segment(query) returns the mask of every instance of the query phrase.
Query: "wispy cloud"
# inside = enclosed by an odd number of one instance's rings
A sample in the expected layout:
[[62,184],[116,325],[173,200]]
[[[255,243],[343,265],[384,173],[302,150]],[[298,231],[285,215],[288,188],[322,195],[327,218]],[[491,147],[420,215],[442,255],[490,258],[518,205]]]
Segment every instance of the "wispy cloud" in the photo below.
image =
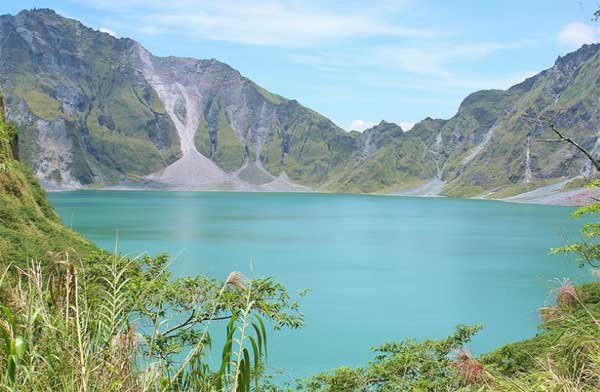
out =
[[504,72],[499,74],[489,75],[466,75],[462,74],[453,77],[447,81],[448,85],[474,90],[485,89],[507,89],[517,84],[522,82],[526,79],[535,75],[541,71],[539,70],[522,70],[524,71],[508,72]]
[[[452,43],[452,33],[429,28],[418,28],[411,26],[407,14],[413,6],[413,0],[375,0],[371,2],[350,1],[341,7],[332,3],[292,0],[231,0],[227,1],[187,0],[153,1],[139,0],[71,0],[104,11],[108,18],[103,30],[114,35],[114,30],[147,35],[169,34],[207,40],[224,41],[249,45],[278,46],[289,48],[288,58],[291,62],[311,66],[327,72],[336,72],[341,69],[401,71],[405,75],[417,76],[450,86],[465,85],[475,88],[506,87],[496,81],[509,77],[501,75],[483,79],[473,75],[463,78],[452,69],[454,64],[481,59],[502,51],[522,48],[532,43],[527,39],[503,42],[464,42]],[[344,39],[346,44],[338,45]]]
[[[451,45],[408,47],[396,45],[365,47],[351,53],[340,53],[324,52],[294,53],[288,58],[293,62],[313,66],[325,71],[334,71],[356,69],[376,71],[383,69],[401,70],[403,74],[411,76],[405,87],[415,88],[430,89],[437,86],[441,83],[449,87],[458,87],[478,89],[483,88],[506,88],[521,81],[534,73],[523,71],[506,75],[502,74],[489,77],[474,75],[462,75],[454,71],[452,67],[456,63],[472,61],[485,58],[499,52],[522,48],[534,43],[529,40],[521,40],[513,42],[491,42],[469,43]],[[398,75],[396,80],[386,80],[387,84],[402,83],[402,75]]]
[[[186,43],[198,40],[199,47],[206,49],[206,56],[213,55],[230,62],[262,83],[271,79],[260,80],[260,72],[251,73],[261,64],[263,54],[272,67],[297,73],[293,82],[286,82],[287,94],[302,100],[312,96],[316,110],[335,101],[331,106],[346,114],[328,113],[339,118],[346,129],[362,130],[374,124],[386,107],[386,119],[416,120],[415,110],[448,113],[464,95],[478,89],[507,88],[534,74],[528,70],[539,66],[519,60],[529,58],[528,49],[539,49],[555,38],[552,33],[539,35],[526,29],[505,34],[477,34],[461,20],[445,22],[436,17],[436,7],[442,8],[430,1],[400,0],[348,0],[342,1],[298,0],[179,0],[159,1],[137,0],[68,0],[88,9],[93,8],[97,17],[94,26],[103,26],[104,31],[138,39],[143,43],[151,42],[156,36],[156,46],[179,39]],[[585,23],[573,23],[566,26],[556,38],[562,46],[576,46],[597,40],[598,31]],[[249,66],[240,65],[240,53],[247,53]],[[353,120],[357,113],[349,108],[358,106],[357,100],[361,101],[359,119]],[[177,55],[197,55],[198,50],[188,45],[189,51]],[[399,122],[405,131],[413,125],[410,121]],[[490,30],[500,28],[490,22]],[[234,53],[243,45],[251,46]],[[363,110],[371,106],[377,108],[370,111]],[[223,46],[219,42],[234,43]],[[217,41],[207,45],[206,40]]]
[[406,132],[412,129],[416,123],[414,122],[399,121],[398,124],[402,129],[405,133]]
[[179,34],[201,39],[214,40],[256,45],[271,45],[291,47],[305,47],[333,40],[376,37],[404,37],[419,38],[436,36],[436,32],[431,29],[417,28],[398,23],[390,18],[391,14],[397,15],[409,4],[407,0],[401,0],[392,5],[389,1],[375,1],[341,9],[328,8],[315,2],[302,2],[295,0],[264,0],[254,1],[244,0],[222,1],[187,0],[155,1],[126,0],[77,0],[87,5],[109,12],[120,11],[113,14],[114,24],[125,24],[144,34]]
[[442,46],[414,47],[389,46],[374,48],[371,56],[369,56],[370,61],[373,65],[378,64],[387,67],[392,67],[412,73],[447,79],[452,79],[452,73],[448,68],[449,64],[465,61],[480,59],[501,51],[520,48],[530,44],[529,40],[522,40],[514,42],[487,42],[460,44],[456,45],[446,44]]
[[353,130],[357,131],[362,132],[367,129],[372,127],[376,124],[375,123],[367,120],[355,119],[350,122],[346,128],[349,131]]
[[[353,131],[351,130],[362,132],[370,128],[374,127],[377,123],[372,121],[366,120],[357,119],[352,121],[344,128],[348,131]],[[416,122],[400,121],[396,123],[401,127],[404,132],[408,131],[413,128]]]
[[578,48],[584,44],[596,43],[596,42],[600,41],[599,37],[600,30],[595,26],[579,22],[574,22],[566,25],[561,29],[557,36],[557,40],[560,45],[571,49]]
[[448,94],[462,98],[473,91],[489,89],[507,89],[538,73],[539,70],[512,71],[489,74],[466,73],[462,72],[453,74],[447,79],[430,78],[425,75],[400,75],[394,79],[379,77],[376,71],[370,73],[367,82],[374,88],[387,88],[402,91],[411,90],[412,94],[398,96],[395,100],[399,104],[417,104],[432,106],[443,105],[446,101]]
[[108,34],[114,37],[117,37],[117,35],[114,30],[110,29],[106,27],[100,27],[98,30],[101,32],[103,32]]

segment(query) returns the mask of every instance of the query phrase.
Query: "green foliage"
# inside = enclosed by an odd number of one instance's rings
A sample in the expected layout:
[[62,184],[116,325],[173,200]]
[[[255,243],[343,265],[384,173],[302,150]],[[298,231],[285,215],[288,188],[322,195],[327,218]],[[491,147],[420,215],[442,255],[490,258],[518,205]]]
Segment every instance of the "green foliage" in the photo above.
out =
[[[578,260],[580,266],[589,265],[596,267],[600,267],[600,243],[598,242],[600,235],[600,222],[596,221],[597,222],[589,222],[584,224],[581,230],[582,238],[581,242],[575,243],[552,249],[552,253],[572,253],[578,256],[577,260]],[[572,214],[574,218],[579,218],[600,212],[600,202],[596,202],[582,207],[578,209]]]
[[[154,258],[146,256],[138,260],[142,267],[136,267],[131,274],[131,289],[137,304],[131,310],[136,318],[152,325],[153,335],[147,348],[149,356],[162,355],[167,367],[173,366],[177,355],[207,337],[203,330],[197,327],[216,320],[228,319],[234,316],[239,309],[240,304],[246,303],[246,291],[229,289],[224,290],[221,282],[201,276],[174,278],[168,268],[170,261],[166,255],[160,255]],[[299,304],[292,301],[283,286],[269,278],[253,280],[251,294],[252,310],[271,320],[275,328],[298,328],[302,326],[302,316],[298,311]],[[102,266],[106,263],[102,256],[91,264]],[[168,327],[163,324],[165,317],[172,321]]]
[[317,187],[326,181],[331,173],[348,163],[348,158],[353,154],[354,140],[351,136],[320,115],[303,107],[295,101],[289,101],[281,105],[281,110],[288,112],[287,124],[281,124],[279,138],[273,138],[271,143],[276,143],[280,138],[282,149],[282,155],[281,159],[276,155],[278,148],[275,144],[267,147],[268,154],[264,156],[269,162],[272,172],[275,176],[279,172],[273,169],[279,159],[282,168],[293,181],[311,186]]
[[20,88],[17,93],[26,101],[29,108],[34,115],[45,120],[51,120],[61,115],[61,106],[59,102],[45,93],[44,92],[32,89]]
[[28,169],[18,162],[12,161],[10,170],[0,174],[0,262],[7,263],[11,262],[23,267],[32,259],[44,259],[48,251],[58,251],[70,248],[76,250],[80,255],[92,250],[96,247],[76,233],[62,225],[56,213],[46,198],[45,192]]
[[[23,121],[20,143],[23,161],[34,168],[38,163],[39,154],[37,120],[41,119],[50,127],[65,134],[67,145],[71,145],[71,174],[84,185],[96,182],[117,182],[129,175],[142,175],[159,170],[181,156],[177,132],[156,93],[135,69],[129,58],[124,53],[132,48],[133,41],[119,40],[83,26],[79,22],[61,17],[47,10],[23,12],[20,16],[23,26],[49,44],[39,49],[40,57],[36,60],[31,59],[33,52],[14,40],[3,47],[2,61],[6,72],[3,87],[8,96],[8,104],[14,110],[30,109],[24,115],[33,121]],[[45,61],[59,54],[62,59],[50,66]],[[58,176],[48,176],[49,181]]]
[[11,165],[13,159],[12,154],[12,144],[15,137],[17,133],[17,128],[9,124],[4,123],[0,120],[0,173],[7,170]]
[[0,331],[4,342],[3,347],[4,361],[6,369],[5,379],[7,380],[9,386],[15,385],[17,370],[25,355],[25,343],[22,337],[18,335],[17,327],[13,313],[8,307],[3,306],[2,309],[3,314],[2,323],[0,323]]
[[[266,329],[260,316],[254,315],[255,322],[249,322],[251,307],[250,302],[246,308],[231,317],[226,329],[226,338],[221,355],[221,365],[214,371],[196,355],[190,358],[189,365],[190,369],[176,374],[173,381],[177,388],[184,391],[191,390],[207,390],[223,391],[230,390],[236,392],[249,392],[253,386],[258,391],[259,380],[264,371],[264,362],[267,350],[267,338]],[[246,330],[250,323],[255,335],[248,335]],[[245,346],[250,342],[250,349]],[[237,352],[233,349],[237,346]]]
[[94,156],[99,162],[116,171],[125,174],[141,175],[157,171],[165,166],[165,160],[159,153],[155,145],[149,141],[141,139],[115,134],[109,131],[97,129],[92,132],[89,139],[93,144],[94,148]]
[[285,102],[285,98],[282,97],[276,94],[274,94],[261,87],[248,79],[246,80],[251,83],[252,83],[253,87],[265,98],[271,103],[275,105],[281,104],[281,103]]
[[455,364],[457,360],[452,358],[452,354],[463,348],[470,340],[472,336],[480,330],[482,326],[458,326],[455,333],[447,338],[440,340],[427,340],[420,342],[409,340],[400,343],[394,342],[385,344],[374,349],[376,353],[374,361],[370,363],[368,367],[354,369],[343,367],[328,373],[324,373],[316,376],[305,383],[302,390],[314,392],[393,391],[412,391],[455,390],[465,383]]
[[[0,367],[5,369],[5,376],[0,377],[0,385],[14,385],[16,390],[32,391],[45,390],[123,390],[148,391],[169,390],[228,391],[245,392],[257,387],[264,370],[267,351],[267,329],[263,320],[267,319],[277,328],[287,327],[296,328],[302,326],[302,317],[283,288],[269,279],[250,280],[237,273],[232,273],[224,283],[198,276],[175,278],[168,272],[168,258],[163,256],[132,259],[102,252],[94,252],[80,260],[74,252],[51,253],[46,263],[32,262],[27,268],[5,267],[1,280],[7,277],[0,290],[3,313],[0,317],[0,331],[3,343],[0,347]],[[220,320],[228,320],[221,365],[214,369],[208,366],[212,340],[209,327]]]
[[281,137],[281,130],[274,124],[274,130],[262,148],[261,155],[261,159],[266,170],[275,176],[278,176],[284,169],[283,141]]
[[[249,391],[257,386],[259,378],[264,374],[267,345],[266,319],[275,328],[299,328],[304,323],[297,304],[293,302],[283,286],[268,278],[251,280],[233,272],[224,283],[201,276],[174,277],[168,269],[170,261],[167,256],[128,258],[106,253],[63,226],[34,176],[17,161],[9,170],[0,176],[0,298],[0,370],[0,385],[23,391],[56,390],[156,391],[160,390]],[[207,365],[212,341],[209,326],[229,319],[228,338],[223,353],[224,366],[213,370]],[[187,353],[188,357],[182,364],[181,356]]]
[[209,121],[202,115],[200,115],[199,125],[196,133],[194,142],[199,152],[212,160],[220,166],[225,172],[232,172],[241,167],[245,157],[245,149],[241,137],[232,127],[226,112],[219,100],[215,99],[211,104],[209,108]]
[[101,101],[90,108],[85,124],[89,132],[88,144],[87,148],[78,152],[80,156],[88,156],[98,162],[100,166],[122,175],[143,175],[160,170],[180,156],[179,145],[174,127],[156,93],[148,86],[132,86],[126,75],[111,85],[102,85]]
[[216,133],[216,147],[214,155],[212,157],[217,164],[227,172],[233,171],[237,169],[242,165],[244,158],[244,148],[240,136],[231,126],[224,110],[219,107],[218,122],[218,129]]
[[[542,322],[539,333],[532,339],[509,344],[490,354],[483,356],[482,362],[499,374],[495,378],[494,388],[498,390],[547,390],[590,391],[600,389],[600,321],[600,282],[590,283],[575,288],[567,282],[563,282],[561,287],[555,290],[557,305],[541,309]],[[572,253],[576,255],[580,267],[598,265],[600,260],[600,246],[597,242],[600,234],[600,223],[592,221],[584,224],[581,230],[583,241],[552,249],[552,253]],[[586,217],[600,212],[600,203],[596,202],[580,208],[573,213],[574,218]],[[593,181],[592,186],[598,185]]]
[[576,300],[567,306],[558,304],[552,307],[543,309],[543,322],[538,335],[531,339],[507,345],[492,353],[483,356],[482,361],[495,376],[492,390],[548,390],[591,391],[600,389],[600,325],[598,321],[600,317],[600,283],[596,282],[583,285],[577,288]]
[[211,157],[212,153],[212,149],[209,132],[208,125],[203,115],[201,115],[199,121],[199,125],[196,131],[195,138],[194,142],[197,149],[201,154],[207,157]]

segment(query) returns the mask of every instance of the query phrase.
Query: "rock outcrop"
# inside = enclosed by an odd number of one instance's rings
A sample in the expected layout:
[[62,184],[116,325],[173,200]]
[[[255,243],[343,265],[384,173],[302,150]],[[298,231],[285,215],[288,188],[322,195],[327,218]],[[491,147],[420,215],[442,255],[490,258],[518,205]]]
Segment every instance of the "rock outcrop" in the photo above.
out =
[[558,59],[551,68],[507,90],[489,90],[472,93],[461,104],[456,115],[448,120],[424,119],[406,133],[396,124],[383,122],[363,132],[345,132],[333,122],[293,100],[270,93],[225,64],[215,60],[154,56],[134,40],[109,36],[44,8],[0,17],[0,86],[7,95],[8,118],[21,128],[19,145],[22,157],[47,189],[75,189],[88,186],[131,188],[256,190],[260,191],[301,190],[504,198],[561,183],[569,192],[582,178],[596,175],[589,163],[568,145],[539,141],[552,136],[547,125],[550,120],[593,152],[600,153],[599,103],[600,95],[600,45],[587,45]]

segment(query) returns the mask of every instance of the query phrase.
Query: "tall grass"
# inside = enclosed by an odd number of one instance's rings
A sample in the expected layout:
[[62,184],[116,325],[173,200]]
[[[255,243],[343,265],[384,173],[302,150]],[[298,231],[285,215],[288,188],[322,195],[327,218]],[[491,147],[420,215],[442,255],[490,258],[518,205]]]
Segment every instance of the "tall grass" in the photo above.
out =
[[[246,299],[244,306],[231,316],[226,332],[227,340],[222,351],[222,365],[213,372],[205,359],[207,344],[208,325],[204,326],[203,337],[175,372],[171,375],[162,355],[147,348],[152,344],[148,339],[157,339],[157,331],[146,337],[133,326],[130,309],[130,278],[127,273],[131,260],[114,255],[100,278],[91,278],[78,257],[71,250],[51,255],[52,264],[43,268],[41,262],[32,262],[25,270],[9,264],[0,272],[0,281],[2,305],[0,316],[0,370],[0,390],[13,391],[171,391],[188,390],[214,392],[227,391],[250,391],[252,387],[257,388],[266,352],[266,332],[262,320],[253,313],[252,281],[246,280],[244,286],[230,277],[223,286],[221,294],[229,287],[242,293]],[[157,326],[168,322],[165,314],[157,315]]]
[[11,161],[14,157],[13,156],[13,143],[17,133],[17,129],[12,125],[7,123],[5,117],[4,98],[1,92],[0,95],[0,172],[6,170],[10,167]]
[[0,121],[0,171],[6,171],[10,166],[10,162],[12,158],[12,141],[16,134],[16,129],[10,125]]
[[524,391],[600,391],[600,283],[592,283],[576,288],[567,281],[563,281],[561,287],[554,291],[557,305],[542,309],[543,329],[542,335],[547,335],[547,345],[541,354],[530,353],[535,356],[530,367],[509,376],[494,373],[491,390]]

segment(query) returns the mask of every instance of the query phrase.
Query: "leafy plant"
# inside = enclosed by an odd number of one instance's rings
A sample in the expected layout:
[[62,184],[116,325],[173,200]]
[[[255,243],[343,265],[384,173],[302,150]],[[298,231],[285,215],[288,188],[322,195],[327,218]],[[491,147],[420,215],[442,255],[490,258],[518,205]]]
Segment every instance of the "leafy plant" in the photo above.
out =
[[0,171],[6,171],[11,165],[11,161],[13,158],[12,148],[12,144],[14,139],[17,134],[17,128],[14,126],[5,122],[4,120],[3,103],[1,93],[0,95]]
[[[3,341],[3,345],[2,346],[6,371],[5,377],[9,385],[14,385],[16,380],[17,368],[24,358],[25,348],[25,343],[22,337],[17,335],[17,325],[12,311],[7,306],[2,306],[1,308],[3,315],[2,319],[0,319],[0,331]],[[0,278],[0,286],[2,285],[9,269],[6,269]]]
[[[133,259],[101,252],[82,259],[72,250],[49,254],[47,267],[36,261],[24,270],[15,266],[7,266],[0,295],[3,305],[3,316],[0,322],[0,335],[3,339],[0,363],[6,374],[0,377],[0,385],[10,385],[19,390],[92,390],[163,391],[195,390],[215,392],[228,391],[245,392],[257,388],[264,371],[267,351],[267,330],[263,319],[268,318],[280,328],[288,325],[301,326],[302,318],[291,306],[282,288],[269,279],[249,280],[239,273],[232,273],[224,284],[201,277],[173,279],[167,271],[168,257]],[[226,331],[227,338],[221,353],[222,364],[216,369],[211,369],[208,358],[211,348],[210,325],[219,320],[228,320]]]
[[[600,238],[600,221],[592,221],[584,224],[581,230],[582,240],[579,242],[552,249],[552,253],[571,253],[577,255],[580,266],[588,265],[596,268],[600,268],[600,244],[598,241]],[[581,207],[571,214],[575,218],[587,217],[600,212],[600,202],[594,202],[594,203]],[[596,187],[600,186],[600,180],[596,180],[590,183],[589,187]]]
[[376,355],[374,360],[367,367],[354,369],[345,367],[340,368],[328,373],[323,373],[307,381],[301,388],[308,392],[343,392],[376,391],[417,391],[440,390],[454,390],[471,383],[478,383],[484,381],[483,372],[475,378],[463,371],[465,360],[457,355],[470,340],[472,336],[480,330],[481,326],[458,326],[454,334],[445,339],[439,340],[427,340],[420,342],[411,340],[387,343],[375,348]]

